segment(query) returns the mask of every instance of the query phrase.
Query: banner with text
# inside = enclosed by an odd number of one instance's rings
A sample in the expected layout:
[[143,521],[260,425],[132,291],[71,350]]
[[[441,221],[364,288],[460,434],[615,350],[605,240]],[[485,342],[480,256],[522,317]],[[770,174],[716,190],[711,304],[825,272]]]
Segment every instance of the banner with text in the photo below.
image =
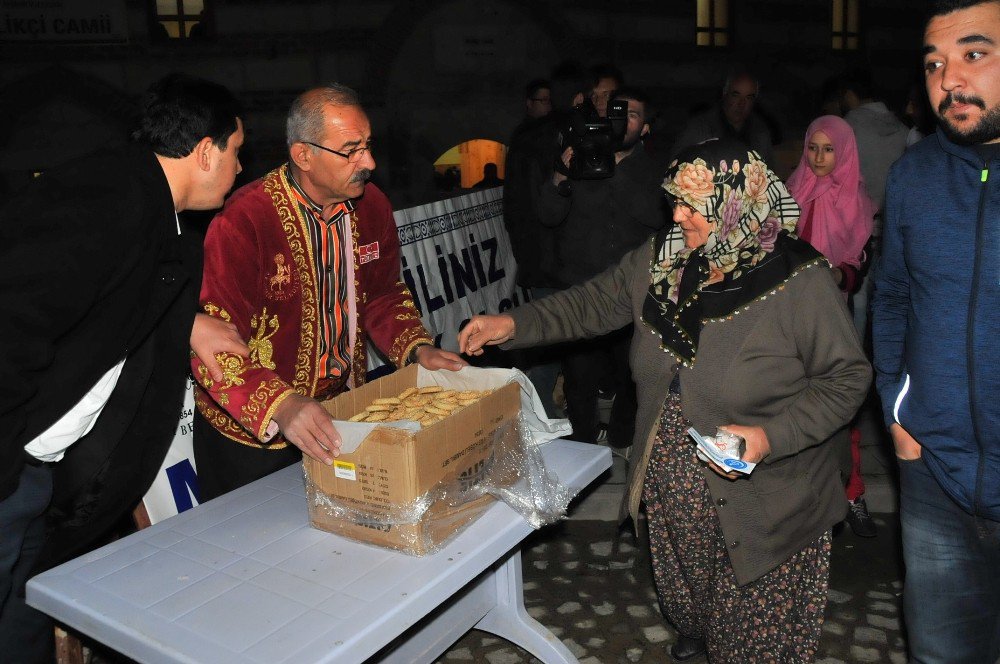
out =
[[503,312],[526,301],[526,293],[515,285],[516,265],[503,221],[503,187],[474,192],[450,199],[394,212],[401,250],[401,274],[422,314],[422,322],[436,337],[436,345],[457,352],[457,334],[463,324],[474,314]]
[[193,419],[194,407],[193,380],[189,377],[187,383],[185,397],[181,415],[172,444],[158,474],[143,500],[151,523],[155,523],[191,508],[199,503],[199,497],[193,447]]

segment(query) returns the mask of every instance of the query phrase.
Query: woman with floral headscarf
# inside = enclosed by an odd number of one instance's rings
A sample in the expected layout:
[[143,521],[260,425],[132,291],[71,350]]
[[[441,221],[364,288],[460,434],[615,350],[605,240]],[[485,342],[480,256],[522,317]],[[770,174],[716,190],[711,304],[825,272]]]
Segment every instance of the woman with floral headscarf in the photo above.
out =
[[[828,589],[830,530],[847,511],[834,452],[826,440],[851,419],[860,404],[871,373],[824,257],[792,233],[800,210],[781,182],[755,152],[736,142],[713,140],[683,150],[667,172],[664,188],[674,204],[674,227],[660,232],[613,267],[586,283],[498,316],[475,316],[458,336],[462,352],[480,354],[485,343],[521,347],[595,336],[636,321],[630,357],[637,386],[639,407],[622,516],[636,518],[641,501],[646,504],[656,587],[664,613],[680,633],[669,654],[678,662],[694,659],[707,649],[710,662],[777,661],[809,662],[815,657]],[[687,427],[709,435],[722,428],[745,438],[744,460],[758,464],[749,475],[737,475],[698,458]]]
[[[830,261],[835,280],[846,297],[861,285],[859,273],[865,260],[864,248],[872,233],[875,206],[867,194],[862,176],[854,131],[841,117],[827,115],[816,118],[807,129],[800,164],[788,179],[788,188],[802,210],[796,231],[800,238],[810,243]],[[841,446],[849,449],[850,456],[841,461],[843,475],[846,479],[845,493],[850,505],[846,520],[856,535],[864,537],[875,537],[878,531],[864,500],[865,486],[861,470],[861,430],[853,426],[850,431],[849,442]]]

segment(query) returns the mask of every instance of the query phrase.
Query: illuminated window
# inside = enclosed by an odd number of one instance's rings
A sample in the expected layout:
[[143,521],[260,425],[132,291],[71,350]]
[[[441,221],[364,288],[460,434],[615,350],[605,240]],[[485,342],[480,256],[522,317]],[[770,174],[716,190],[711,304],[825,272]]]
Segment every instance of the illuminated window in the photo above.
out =
[[859,46],[859,0],[832,0],[832,48],[836,50],[857,50]]
[[155,0],[156,14],[156,21],[161,30],[162,36],[172,38],[196,38],[203,35],[204,26],[202,23],[205,11],[205,0]]
[[437,186],[439,190],[445,192],[457,189],[482,188],[502,185],[507,148],[504,144],[488,139],[472,139],[452,147],[438,158],[434,163]]
[[729,30],[730,22],[728,0],[697,0],[697,14],[696,45],[701,46],[727,46],[729,42]]

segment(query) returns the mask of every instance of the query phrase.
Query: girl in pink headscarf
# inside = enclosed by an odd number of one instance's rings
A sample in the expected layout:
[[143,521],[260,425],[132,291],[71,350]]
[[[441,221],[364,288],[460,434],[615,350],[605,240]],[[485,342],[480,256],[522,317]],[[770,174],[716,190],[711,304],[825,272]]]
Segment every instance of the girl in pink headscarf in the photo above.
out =
[[858,275],[863,261],[864,247],[872,231],[875,208],[867,193],[860,173],[858,152],[854,133],[849,124],[838,116],[826,115],[818,118],[811,123],[806,132],[803,153],[799,165],[787,181],[787,187],[802,209],[796,233],[823,254],[832,264],[835,278],[845,295],[854,291],[860,282]]
[[[803,153],[799,165],[787,181],[787,187],[802,209],[796,233],[825,256],[833,267],[834,277],[846,297],[860,286],[859,272],[864,260],[864,247],[872,232],[875,207],[868,196],[860,173],[858,151],[854,133],[849,124],[840,117],[828,115],[815,119],[806,130]],[[858,428],[852,427],[850,431],[851,466],[845,490],[850,505],[847,520],[855,534],[864,537],[875,537],[876,528],[863,497],[865,487],[861,473],[860,443],[862,437]]]

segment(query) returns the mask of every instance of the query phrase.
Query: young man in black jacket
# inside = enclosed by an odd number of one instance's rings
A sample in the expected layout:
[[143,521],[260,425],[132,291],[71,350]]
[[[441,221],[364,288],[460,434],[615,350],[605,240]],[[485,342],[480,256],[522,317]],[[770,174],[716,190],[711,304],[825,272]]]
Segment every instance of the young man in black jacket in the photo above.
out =
[[173,437],[181,409],[190,348],[204,332],[221,341],[210,350],[244,347],[232,331],[201,315],[195,323],[201,272],[200,240],[181,232],[178,211],[219,208],[241,168],[238,155],[244,137],[238,102],[225,87],[206,81],[173,74],[155,84],[145,99],[140,121],[129,146],[101,152],[45,173],[0,208],[0,337],[5,341],[0,363],[0,600],[0,652],[7,662],[51,661],[53,650],[51,621],[25,604],[23,587],[31,574],[88,550],[137,504],[158,470]]

